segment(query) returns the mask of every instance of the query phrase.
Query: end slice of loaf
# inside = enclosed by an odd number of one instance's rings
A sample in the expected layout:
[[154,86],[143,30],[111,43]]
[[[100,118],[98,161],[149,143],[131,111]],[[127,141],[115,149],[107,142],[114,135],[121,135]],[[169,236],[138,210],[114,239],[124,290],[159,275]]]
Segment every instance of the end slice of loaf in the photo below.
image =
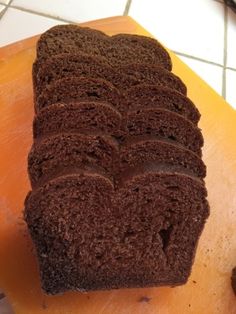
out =
[[176,173],[169,168],[164,171],[156,169],[140,172],[126,178],[115,195],[112,182],[99,174],[86,172],[63,176],[55,179],[29,194],[25,203],[24,216],[36,247],[43,289],[50,294],[60,293],[68,290],[96,290],[131,287],[142,287],[166,285],[178,285],[186,282],[191,270],[197,242],[209,213],[209,209],[206,200],[206,190],[201,181],[180,172]]

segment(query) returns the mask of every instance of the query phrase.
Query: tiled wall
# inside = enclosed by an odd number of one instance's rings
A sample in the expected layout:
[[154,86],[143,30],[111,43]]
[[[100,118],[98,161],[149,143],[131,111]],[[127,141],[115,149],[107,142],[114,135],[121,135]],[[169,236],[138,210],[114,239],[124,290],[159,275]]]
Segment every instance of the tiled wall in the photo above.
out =
[[165,45],[178,54],[182,60],[186,63],[207,82],[236,109],[236,15],[224,5],[223,0],[105,0],[42,0],[38,1],[30,0],[0,0],[0,46],[37,34],[58,23],[81,22],[117,15],[130,15],[154,35]]

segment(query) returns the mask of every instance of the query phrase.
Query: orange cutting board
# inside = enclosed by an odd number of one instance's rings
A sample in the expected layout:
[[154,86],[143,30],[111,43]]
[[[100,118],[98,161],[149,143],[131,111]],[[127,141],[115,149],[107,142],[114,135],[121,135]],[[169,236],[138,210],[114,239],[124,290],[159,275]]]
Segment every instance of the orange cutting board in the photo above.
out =
[[[41,291],[38,270],[32,244],[25,224],[22,218],[22,212],[24,199],[30,187],[27,175],[27,155],[32,142],[32,127],[33,111],[31,69],[32,63],[35,57],[35,44],[36,38],[32,38],[0,49],[0,208],[0,285],[7,295],[14,309],[16,314],[37,314],[42,313],[59,314],[136,314],[140,313],[183,314],[187,313],[206,314],[236,314],[236,299],[232,291],[230,281],[231,271],[236,262],[236,112],[218,95],[192,71],[172,53],[173,71],[182,78],[188,88],[188,95],[195,103],[202,115],[200,124],[205,140],[203,155],[208,171],[206,182],[209,194],[208,198],[211,208],[211,213],[200,240],[191,277],[186,285],[174,288],[165,287],[157,288],[115,290],[111,291],[87,293],[71,292],[56,296],[47,296]],[[146,31],[129,17],[114,17],[85,24],[111,34],[122,32],[149,35]]]

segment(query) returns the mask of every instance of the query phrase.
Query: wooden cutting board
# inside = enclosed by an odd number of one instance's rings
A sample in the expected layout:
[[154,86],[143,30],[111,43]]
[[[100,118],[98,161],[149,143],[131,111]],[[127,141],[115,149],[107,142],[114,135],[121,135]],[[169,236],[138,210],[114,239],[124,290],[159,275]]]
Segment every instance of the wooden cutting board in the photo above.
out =
[[[31,70],[32,63],[35,57],[35,37],[0,49],[0,214],[0,285],[7,295],[14,309],[16,314],[37,314],[41,313],[60,314],[136,314],[140,313],[183,314],[187,313],[206,314],[236,314],[236,299],[232,292],[230,280],[231,271],[236,262],[236,113],[227,103],[171,52],[174,67],[173,71],[182,78],[188,88],[188,94],[198,107],[202,115],[200,124],[205,140],[203,155],[208,171],[206,182],[209,193],[209,201],[211,208],[211,214],[200,240],[195,261],[190,279],[186,285],[174,288],[164,287],[160,288],[134,289],[87,293],[72,292],[57,296],[47,296],[41,291],[38,270],[32,244],[30,240],[26,226],[22,218],[22,212],[24,199],[30,187],[27,175],[27,157],[32,141],[32,127],[33,112]],[[146,31],[129,17],[114,17],[85,24],[111,34],[122,32],[149,35]]]

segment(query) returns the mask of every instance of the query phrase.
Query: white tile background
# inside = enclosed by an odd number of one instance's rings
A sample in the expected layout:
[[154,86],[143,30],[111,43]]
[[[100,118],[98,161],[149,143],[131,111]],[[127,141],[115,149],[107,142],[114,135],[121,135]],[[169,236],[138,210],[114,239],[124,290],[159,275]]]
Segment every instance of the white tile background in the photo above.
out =
[[224,20],[222,17],[224,13],[224,9],[222,4],[215,1],[203,0],[177,0],[160,1],[152,0],[136,0],[131,2],[130,15],[134,17],[137,20],[155,36],[165,43],[170,49],[199,57],[206,60],[210,60],[218,63],[223,64],[223,52],[222,48],[224,37]]
[[[6,12],[2,17],[0,21],[0,41],[1,45],[5,45],[11,42],[13,42],[23,38],[29,37],[42,32],[53,26],[59,24],[58,20],[45,17],[26,12],[20,11],[14,8],[8,8]],[[59,23],[64,23],[63,21]]]
[[222,92],[222,81],[223,67],[205,62],[194,59],[180,55],[178,56],[197,74],[203,79],[208,82],[208,84],[212,86],[220,95]]
[[11,0],[1,0],[0,2],[3,4],[7,5],[10,1]]
[[6,7],[0,4],[0,15],[2,12],[5,8]]
[[[66,22],[80,22],[123,14],[131,16],[135,19],[154,35],[165,45],[171,49],[200,76],[220,94],[236,109],[236,15],[224,5],[223,0],[126,0],[42,0],[38,1],[28,0],[0,0],[0,47],[5,45],[42,32],[54,25]],[[3,298],[0,302],[0,314],[7,314],[11,312],[7,303]]]
[[228,18],[227,29],[227,66],[229,67],[236,68],[236,14],[232,12],[234,11],[228,10],[227,20]]
[[95,19],[104,18],[110,16],[118,15],[122,15],[126,4],[126,0],[101,0],[97,1],[91,0],[49,0],[42,0],[38,1],[26,0],[13,0],[12,5],[21,8],[25,8],[30,10],[34,12],[38,12],[50,15],[56,17],[76,22],[82,22]]

